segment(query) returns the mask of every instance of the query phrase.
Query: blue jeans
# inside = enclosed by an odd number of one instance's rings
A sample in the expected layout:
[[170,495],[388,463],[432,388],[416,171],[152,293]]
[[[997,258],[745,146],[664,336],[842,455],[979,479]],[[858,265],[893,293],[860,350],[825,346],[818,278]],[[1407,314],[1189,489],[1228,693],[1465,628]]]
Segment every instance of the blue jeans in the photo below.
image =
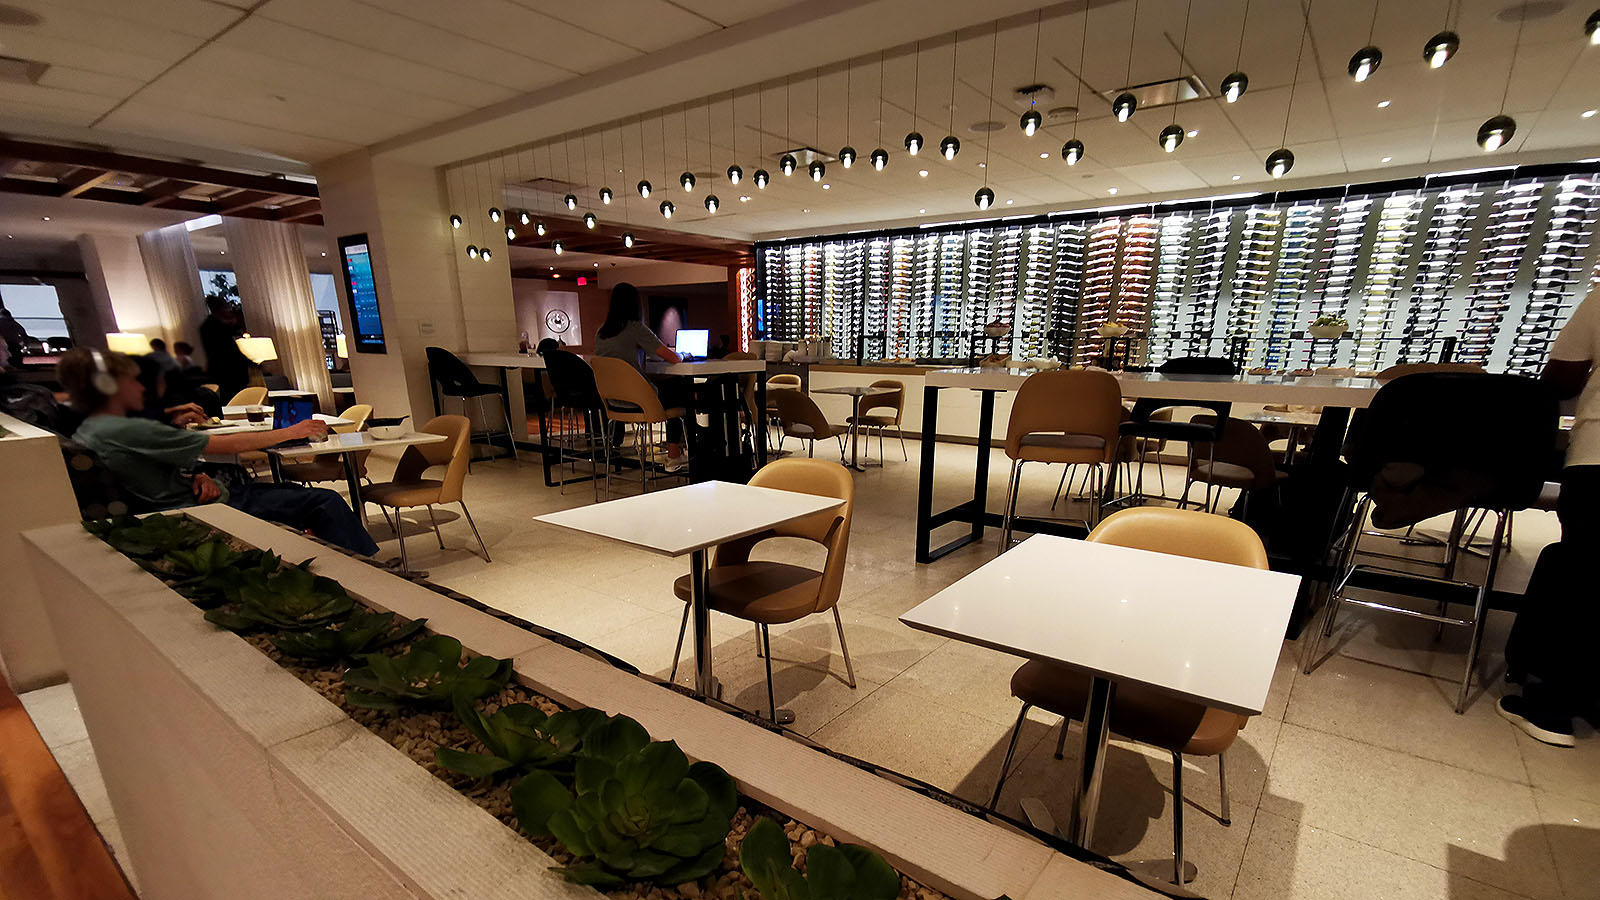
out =
[[323,540],[362,555],[371,556],[377,553],[378,547],[364,527],[359,517],[339,494],[327,489],[257,482],[229,484],[228,505],[248,514],[300,530],[308,530]]

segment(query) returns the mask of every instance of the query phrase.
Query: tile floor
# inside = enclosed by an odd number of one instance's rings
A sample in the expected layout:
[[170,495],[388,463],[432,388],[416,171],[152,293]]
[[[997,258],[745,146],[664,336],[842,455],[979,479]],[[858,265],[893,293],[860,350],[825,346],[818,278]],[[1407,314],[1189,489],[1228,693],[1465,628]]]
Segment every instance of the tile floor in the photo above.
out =
[[[1348,613],[1336,633],[1331,654],[1310,676],[1300,674],[1300,643],[1285,642],[1265,712],[1251,721],[1228,755],[1232,827],[1218,822],[1216,760],[1185,760],[1186,855],[1200,870],[1191,889],[1210,898],[1600,898],[1600,738],[1581,725],[1578,749],[1561,751],[1527,739],[1495,714],[1507,621],[1497,616],[1489,628],[1476,688],[1464,716],[1451,712],[1465,638],[1452,633],[1436,644],[1426,623]],[[993,556],[996,536],[924,567],[912,560],[918,444],[908,441],[911,458],[861,472],[841,609],[858,682],[850,689],[830,617],[816,616],[772,631],[777,701],[797,712],[797,728],[832,748],[895,768],[978,802],[988,801],[1019,705],[1007,689],[1015,658],[910,630],[896,617]],[[454,512],[439,515],[447,549],[439,550],[420,510],[405,526],[411,559],[436,581],[600,647],[662,676],[670,670],[681,611],[671,586],[687,565],[531,521],[538,513],[593,501],[589,485],[545,489],[532,454],[518,467],[506,460],[474,465],[466,494],[494,561],[478,558],[466,524]],[[1170,859],[1172,813],[1170,758],[1157,751],[1114,740],[1093,849],[1119,859]],[[1062,822],[1071,761],[1052,758],[1059,719],[1039,712],[1027,721],[1001,807],[1017,815],[1021,797],[1038,796]],[[72,725],[69,688],[24,698],[47,726],[46,737],[115,848],[116,834],[80,724]],[[729,698],[751,709],[765,705],[763,668],[749,624],[715,615],[713,657]],[[1518,586],[1555,525],[1544,513],[1526,513],[1516,523],[1517,548],[1502,568],[1502,586]],[[970,492],[973,447],[939,445],[937,509]],[[1025,474],[1021,508],[1045,514],[1060,473],[1039,467]],[[798,561],[819,559],[812,549],[772,542],[761,555]],[[1004,470],[992,471],[991,509],[1003,498]],[[385,556],[397,553],[393,539],[380,534]],[[1169,486],[1175,494],[1182,474],[1168,469]]]

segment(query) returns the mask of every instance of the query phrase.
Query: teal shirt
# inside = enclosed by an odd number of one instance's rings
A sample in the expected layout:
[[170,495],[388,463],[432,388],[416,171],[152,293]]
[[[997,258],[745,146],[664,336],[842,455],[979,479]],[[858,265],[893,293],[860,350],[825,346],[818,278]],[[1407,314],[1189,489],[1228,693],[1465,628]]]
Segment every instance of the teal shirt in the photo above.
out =
[[163,509],[189,505],[195,503],[192,476],[186,473],[197,464],[209,441],[207,434],[175,427],[147,419],[95,414],[86,419],[72,437],[96,453],[127,491],[158,508]]

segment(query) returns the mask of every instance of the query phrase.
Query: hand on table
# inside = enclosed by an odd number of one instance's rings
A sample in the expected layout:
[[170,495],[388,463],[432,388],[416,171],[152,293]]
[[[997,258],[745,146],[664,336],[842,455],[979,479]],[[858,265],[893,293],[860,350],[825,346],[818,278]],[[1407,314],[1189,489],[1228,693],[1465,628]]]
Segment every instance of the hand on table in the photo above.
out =
[[180,427],[192,424],[206,423],[210,418],[201,407],[194,403],[187,403],[163,410],[173,425]]
[[330,430],[325,422],[315,419],[307,419],[283,430],[288,439],[299,439],[303,438],[315,441],[320,441],[326,438]]
[[193,482],[193,491],[198,504],[207,504],[215,501],[221,497],[222,493],[220,487],[208,476],[202,473],[194,475]]

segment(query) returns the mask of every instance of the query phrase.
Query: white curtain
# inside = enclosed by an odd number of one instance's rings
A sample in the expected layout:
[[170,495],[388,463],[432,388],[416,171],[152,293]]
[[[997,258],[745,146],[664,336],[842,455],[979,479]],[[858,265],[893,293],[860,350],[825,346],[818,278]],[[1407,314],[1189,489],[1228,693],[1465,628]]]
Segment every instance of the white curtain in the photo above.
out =
[[249,330],[253,335],[272,337],[278,355],[277,368],[301,390],[316,393],[322,410],[331,413],[335,407],[324,355],[321,330],[301,240],[297,228],[290,223],[228,217],[223,220],[224,234],[230,251]]
[[160,325],[170,346],[175,341],[186,341],[199,348],[199,325],[206,315],[203,292],[196,260],[186,227],[182,223],[140,234],[138,244]]

